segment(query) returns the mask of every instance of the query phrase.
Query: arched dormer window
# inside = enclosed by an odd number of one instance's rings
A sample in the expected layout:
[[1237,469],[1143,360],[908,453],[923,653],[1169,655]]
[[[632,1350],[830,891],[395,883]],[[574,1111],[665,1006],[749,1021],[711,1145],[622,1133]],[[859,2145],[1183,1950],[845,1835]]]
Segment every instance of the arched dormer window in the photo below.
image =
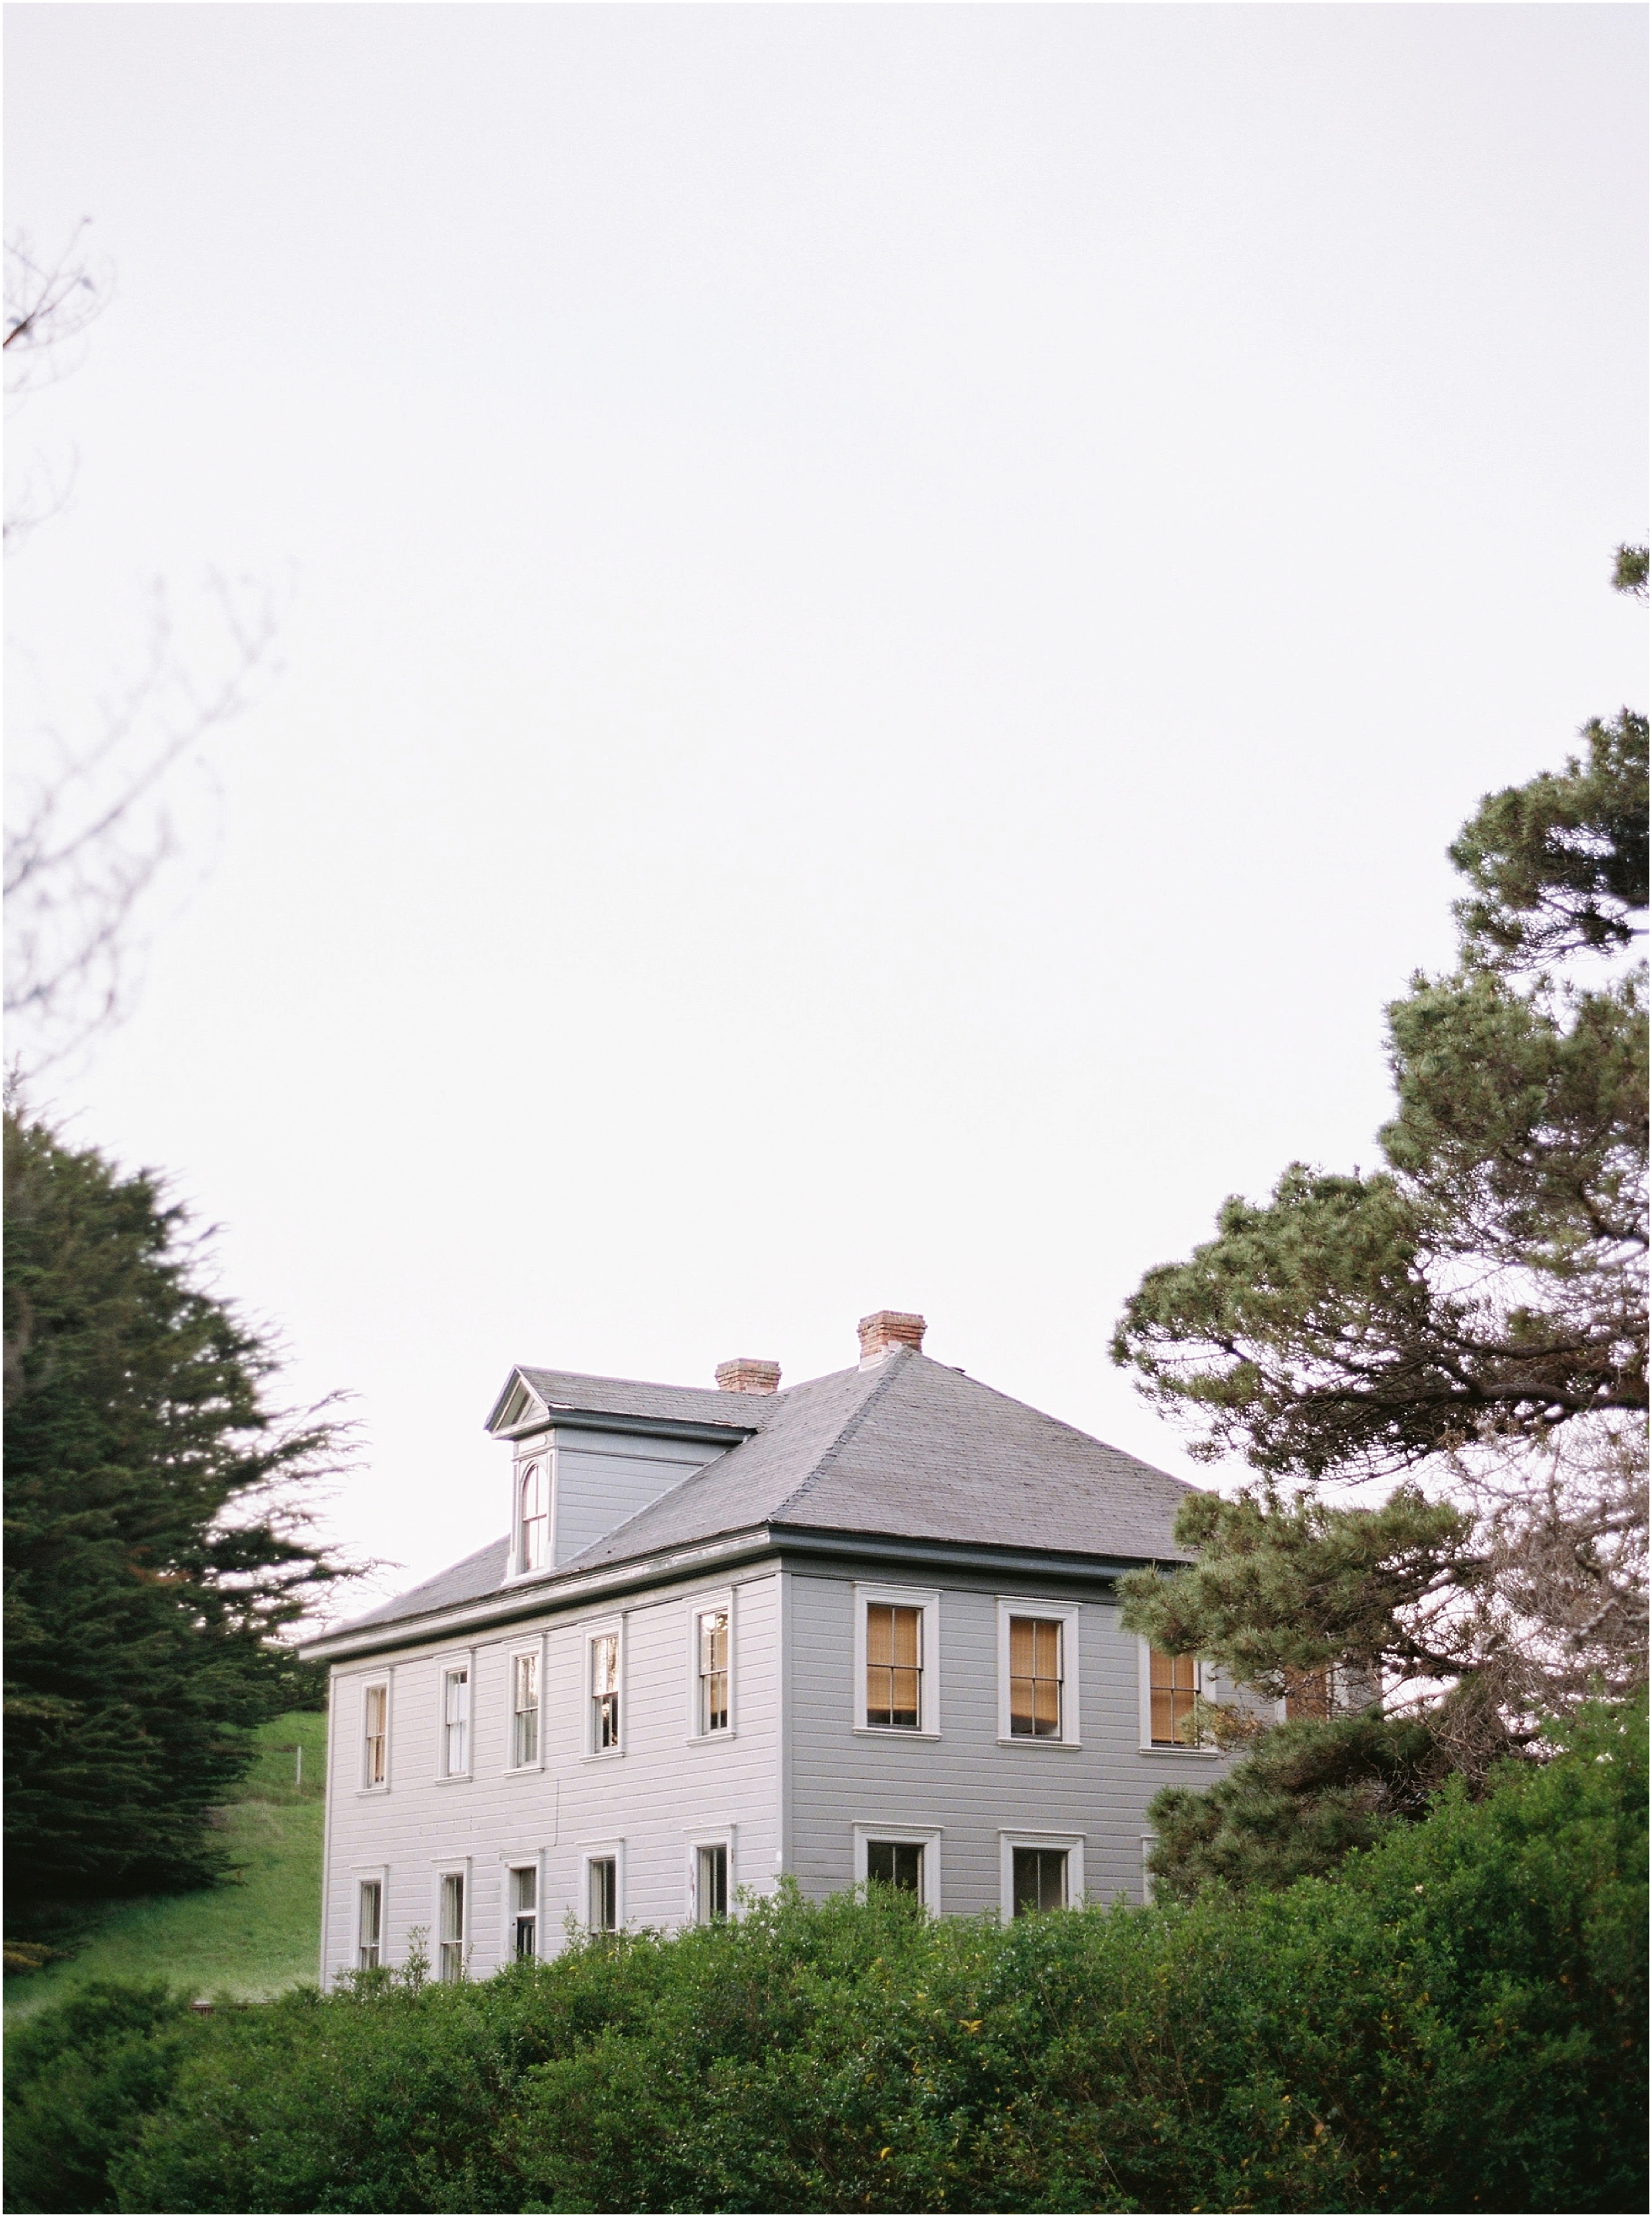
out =
[[546,1566],[547,1519],[544,1464],[537,1460],[525,1467],[519,1479],[518,1568],[524,1572]]

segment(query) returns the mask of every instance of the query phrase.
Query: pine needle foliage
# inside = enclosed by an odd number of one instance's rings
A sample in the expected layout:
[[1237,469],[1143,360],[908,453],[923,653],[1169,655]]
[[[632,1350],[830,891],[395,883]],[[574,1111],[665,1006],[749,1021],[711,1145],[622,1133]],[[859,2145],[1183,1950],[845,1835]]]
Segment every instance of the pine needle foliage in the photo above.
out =
[[205,1284],[205,1258],[181,1208],[148,1173],[124,1176],[94,1148],[74,1148],[15,1105],[5,1114],[5,1830],[9,1915],[65,1897],[168,1891],[207,1882],[224,1864],[209,1819],[254,1757],[253,1726],[314,1695],[280,1636],[339,1568],[311,1539],[301,1504],[304,1488],[337,1463],[341,1428],[324,1415],[287,1422],[266,1399],[279,1362],[269,1343]]
[[[1160,1880],[1173,1891],[1285,1885],[1416,1810],[1417,1788],[1455,1769],[1477,1788],[1499,1753],[1534,1741],[1535,1720],[1600,1692],[1627,1694],[1647,1682],[1647,966],[1631,958],[1648,905],[1648,722],[1628,708],[1584,726],[1585,755],[1483,800],[1448,851],[1470,890],[1456,905],[1460,959],[1446,976],[1417,975],[1386,1012],[1395,1112],[1379,1133],[1380,1167],[1351,1174],[1293,1162],[1262,1203],[1230,1196],[1211,1241],[1147,1274],[1126,1305],[1112,1349],[1150,1398],[1190,1425],[1196,1457],[1241,1454],[1256,1475],[1235,1500],[1195,1496],[1179,1512],[1174,1535],[1190,1565],[1120,1580],[1125,1624],[1164,1648],[1202,1654],[1271,1698],[1313,1678],[1328,1710],[1376,1701],[1371,1717],[1303,1719],[1254,1741],[1236,1772],[1210,1796],[1166,1793],[1152,1805]],[[1621,547],[1613,582],[1644,600],[1646,549]],[[1385,1500],[1327,1501],[1326,1489],[1398,1477]]]

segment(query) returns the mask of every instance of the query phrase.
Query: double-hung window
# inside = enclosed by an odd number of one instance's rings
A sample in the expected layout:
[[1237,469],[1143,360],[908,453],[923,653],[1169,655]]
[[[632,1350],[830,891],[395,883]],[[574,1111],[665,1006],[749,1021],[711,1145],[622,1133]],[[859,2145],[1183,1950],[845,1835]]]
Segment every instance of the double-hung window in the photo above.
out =
[[518,1481],[517,1569],[523,1573],[546,1567],[549,1524],[546,1474],[544,1457],[537,1457],[521,1468]]
[[888,1888],[897,1893],[914,1894],[930,1914],[941,1913],[940,1870],[941,1831],[938,1826],[898,1825],[881,1821],[853,1825],[854,1872],[856,1883]]
[[587,1863],[589,1902],[588,1921],[590,1930],[602,1932],[616,1930],[619,1918],[618,1856],[611,1855],[591,1856]]
[[939,1731],[939,1594],[909,1589],[862,1584],[854,1588],[855,1698],[854,1721],[856,1730],[876,1733],[936,1735]]
[[701,1736],[728,1732],[730,1723],[730,1610],[725,1607],[699,1612],[696,1621],[697,1701],[696,1731]]
[[1198,1659],[1192,1654],[1172,1654],[1150,1647],[1149,1656],[1150,1743],[1155,1747],[1200,1745],[1197,1725],[1197,1701],[1200,1689]]
[[870,1602],[866,1612],[866,1725],[870,1727],[916,1731],[922,1720],[922,1611],[915,1606]]
[[358,1885],[357,1966],[361,1970],[379,1968],[382,1961],[384,1886],[381,1879],[361,1880]]
[[444,1777],[465,1777],[470,1769],[471,1674],[468,1663],[447,1666],[441,1673],[441,1769]]
[[509,1872],[511,1952],[516,1959],[529,1960],[537,1957],[539,1951],[539,1883],[538,1864],[513,1867]]
[[1082,1834],[1028,1831],[1001,1832],[1001,1912],[1005,1920],[1080,1905],[1084,1899],[1084,1838]]
[[367,1685],[363,1694],[362,1788],[367,1789],[385,1787],[388,1780],[387,1764],[388,1683],[381,1683]]
[[1010,1736],[1059,1738],[1062,1733],[1063,1626],[1060,1621],[1029,1616],[1012,1616],[1009,1625]]
[[467,1898],[466,1874],[461,1870],[444,1872],[440,1878],[438,1911],[438,1978],[444,1983],[457,1983],[464,1978],[465,1970]]
[[540,1726],[540,1656],[538,1649],[517,1652],[511,1658],[512,1710],[511,1729],[512,1763],[516,1768],[534,1767],[539,1763]]
[[620,1635],[616,1629],[595,1633],[589,1642],[590,1724],[590,1751],[595,1754],[619,1750],[621,1745],[620,1685]]
[[870,1883],[884,1886],[896,1891],[922,1894],[924,1844],[918,1842],[868,1840],[866,1843],[866,1877]]
[[696,1864],[695,1911],[698,1923],[709,1924],[726,1918],[729,1905],[729,1849],[726,1842],[700,1845],[695,1851]]
[[1064,1908],[1068,1901],[1067,1875],[1069,1855],[1065,1848],[1015,1845],[1012,1850],[1013,1915],[1018,1917]]
[[1076,1748],[1079,1744],[1079,1605],[1063,1602],[1001,1598],[998,1603],[998,1736],[1001,1742],[1014,1745],[1037,1744],[1055,1748]]

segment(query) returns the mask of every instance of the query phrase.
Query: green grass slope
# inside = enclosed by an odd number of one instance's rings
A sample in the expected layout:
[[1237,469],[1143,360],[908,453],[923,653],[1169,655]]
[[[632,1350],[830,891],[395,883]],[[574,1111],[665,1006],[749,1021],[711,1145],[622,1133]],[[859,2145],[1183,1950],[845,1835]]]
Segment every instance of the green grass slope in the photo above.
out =
[[[4,1982],[5,2020],[12,2023],[92,1978],[163,1978],[194,1996],[259,1999],[317,1976],[326,1722],[320,1714],[294,1713],[273,1720],[259,1731],[260,1752],[237,1800],[222,1810],[224,1836],[235,1867],[226,1882],[194,1893],[137,1899],[111,1906],[73,1955],[31,1975],[8,1977]],[[295,1783],[295,1748],[302,1747],[302,1783]]]

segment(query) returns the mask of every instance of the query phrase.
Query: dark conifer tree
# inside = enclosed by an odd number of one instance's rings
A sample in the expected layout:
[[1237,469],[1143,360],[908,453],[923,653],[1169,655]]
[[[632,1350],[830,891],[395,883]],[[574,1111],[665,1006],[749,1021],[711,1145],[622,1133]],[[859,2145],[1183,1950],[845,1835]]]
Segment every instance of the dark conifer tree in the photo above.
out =
[[[1646,1526],[1648,1041],[1646,964],[1632,956],[1648,904],[1648,719],[1626,709],[1584,726],[1587,755],[1483,800],[1449,851],[1471,890],[1457,905],[1461,959],[1446,977],[1418,976],[1387,1013],[1396,1112],[1378,1136],[1384,1163],[1363,1176],[1291,1164],[1263,1204],[1230,1197],[1208,1244],[1148,1273],[1127,1304],[1113,1349],[1150,1395],[1196,1425],[1195,1454],[1241,1451],[1258,1477],[1236,1500],[1195,1496],[1178,1516],[1177,1539],[1195,1560],[1168,1578],[1137,1572],[1121,1581],[1125,1621],[1166,1649],[1201,1653],[1270,1696],[1331,1685],[1408,1688],[1399,1716],[1294,1721],[1261,1744],[1216,1794],[1160,1796],[1157,1871],[1170,1890],[1279,1883],[1332,1862],[1383,1819],[1414,1813],[1423,1785],[1455,1769],[1479,1779],[1494,1756],[1532,1741],[1538,1714],[1646,1683]],[[1445,1500],[1409,1479],[1379,1504],[1328,1502],[1325,1487],[1419,1471],[1445,1477]],[[1646,550],[1624,547],[1613,582],[1644,597]],[[1242,1732],[1237,1715],[1208,1720],[1213,1732]]]
[[121,1176],[96,1149],[71,1149],[46,1126],[13,1108],[5,1115],[5,1837],[10,1904],[203,1884],[222,1864],[208,1819],[250,1761],[250,1728],[314,1696],[308,1677],[278,1637],[340,1568],[312,1540],[301,1504],[305,1485],[338,1464],[342,1429],[324,1413],[290,1422],[265,1399],[278,1360],[268,1342],[204,1286],[200,1244],[152,1175]]

